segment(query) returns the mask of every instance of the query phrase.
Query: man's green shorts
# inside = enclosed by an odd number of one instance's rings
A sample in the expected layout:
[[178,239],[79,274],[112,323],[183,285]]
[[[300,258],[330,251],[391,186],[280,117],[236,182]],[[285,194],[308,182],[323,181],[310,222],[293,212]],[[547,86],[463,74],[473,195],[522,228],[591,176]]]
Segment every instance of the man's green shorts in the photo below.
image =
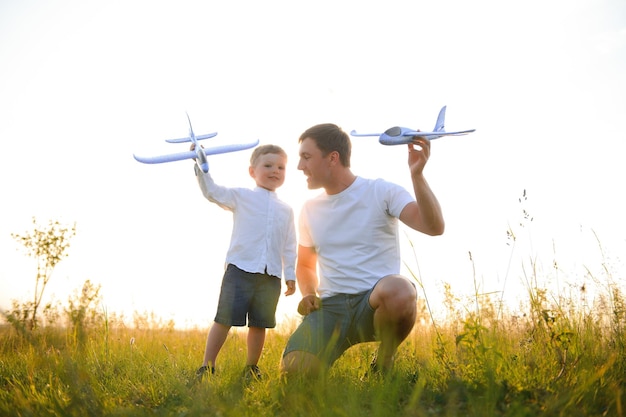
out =
[[304,317],[297,330],[290,336],[282,356],[293,351],[302,351],[310,353],[316,356],[328,366],[332,365],[347,349],[355,344],[377,340],[374,328],[374,310],[368,301],[374,288],[357,294],[340,294],[321,299],[321,308]]

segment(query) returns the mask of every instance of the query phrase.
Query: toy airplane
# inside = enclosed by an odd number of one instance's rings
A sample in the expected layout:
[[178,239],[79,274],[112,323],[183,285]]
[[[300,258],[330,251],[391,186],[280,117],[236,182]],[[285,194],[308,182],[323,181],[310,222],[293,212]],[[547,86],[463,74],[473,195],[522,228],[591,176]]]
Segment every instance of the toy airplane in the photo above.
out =
[[350,134],[357,137],[366,136],[378,136],[380,144],[389,145],[398,145],[411,143],[414,136],[424,137],[430,140],[436,139],[445,136],[455,136],[464,135],[475,131],[475,129],[451,132],[445,132],[444,127],[446,106],[443,106],[439,113],[435,127],[432,132],[424,132],[398,126],[387,129],[384,133],[357,133],[356,130],[352,130]]
[[201,147],[197,141],[210,138],[217,136],[217,132],[210,133],[196,136],[193,131],[189,115],[187,114],[189,125],[189,137],[173,139],[167,139],[166,142],[171,143],[179,143],[192,142],[194,145],[194,150],[183,152],[150,157],[143,157],[133,154],[134,158],[141,163],[150,164],[154,164],[184,160],[189,159],[195,159],[200,168],[206,173],[208,172],[208,162],[206,156],[211,155],[232,152],[252,148],[258,145],[259,139],[252,143],[242,144],[235,144],[225,145],[208,148]]

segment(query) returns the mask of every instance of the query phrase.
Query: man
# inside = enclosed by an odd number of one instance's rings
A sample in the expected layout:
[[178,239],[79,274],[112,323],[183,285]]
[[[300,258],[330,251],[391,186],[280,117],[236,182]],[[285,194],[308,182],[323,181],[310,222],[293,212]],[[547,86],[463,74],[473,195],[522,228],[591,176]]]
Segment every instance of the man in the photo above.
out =
[[298,167],[306,176],[309,189],[323,188],[321,195],[305,203],[300,214],[298,256],[296,271],[298,285],[303,296],[297,311],[305,317],[289,340],[283,353],[281,371],[288,376],[295,374],[315,376],[331,365],[352,345],[363,342],[380,341],[378,352],[371,365],[372,370],[386,372],[392,367],[395,353],[399,345],[411,333],[416,317],[416,290],[414,284],[399,273],[401,264],[397,220],[418,231],[433,236],[443,234],[444,222],[440,205],[423,175],[423,170],[430,155],[430,143],[426,138],[416,137],[408,147],[408,160],[413,186],[414,196],[400,186],[380,179],[376,180],[364,179],[352,173],[350,167],[351,143],[348,135],[334,124],[322,124],[311,127],[300,136],[300,158]]

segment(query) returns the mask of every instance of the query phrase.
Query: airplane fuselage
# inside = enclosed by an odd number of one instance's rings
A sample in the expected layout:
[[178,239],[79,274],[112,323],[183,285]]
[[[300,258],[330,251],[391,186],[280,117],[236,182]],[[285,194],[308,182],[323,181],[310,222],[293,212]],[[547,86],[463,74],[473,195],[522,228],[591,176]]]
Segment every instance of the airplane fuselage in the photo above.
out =
[[[379,136],[379,143],[386,145],[395,145],[408,144],[412,142],[414,137],[419,136],[415,130],[403,127],[396,126],[388,129]],[[434,136],[435,135],[430,135],[426,137],[431,140],[441,137],[440,135]]]
[[201,169],[204,173],[208,173],[209,168],[208,165],[208,161],[203,149],[198,143],[198,141],[193,131],[190,119],[188,113],[187,115],[189,123],[189,136],[191,140],[194,145],[194,149],[196,153],[197,157],[196,162]]

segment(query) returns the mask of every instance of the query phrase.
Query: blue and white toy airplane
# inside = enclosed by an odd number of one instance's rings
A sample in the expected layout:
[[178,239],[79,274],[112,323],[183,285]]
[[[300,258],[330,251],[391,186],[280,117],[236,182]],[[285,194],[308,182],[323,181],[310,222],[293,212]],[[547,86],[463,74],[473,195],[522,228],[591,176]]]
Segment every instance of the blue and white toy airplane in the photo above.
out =
[[424,137],[430,140],[436,139],[445,136],[454,136],[465,135],[475,131],[475,129],[450,132],[446,132],[444,128],[446,106],[443,106],[439,113],[435,127],[432,132],[425,132],[397,126],[388,129],[382,133],[357,133],[356,130],[352,130],[350,134],[357,137],[366,136],[378,136],[380,144],[389,145],[398,145],[411,143],[414,136]]
[[208,172],[208,162],[206,156],[243,150],[258,146],[259,140],[251,143],[243,144],[235,144],[225,145],[208,148],[201,147],[197,141],[210,138],[217,136],[217,132],[210,133],[196,136],[193,131],[189,115],[187,114],[189,125],[189,137],[174,139],[167,139],[166,142],[171,143],[179,143],[192,142],[194,145],[194,150],[183,152],[150,157],[143,157],[133,154],[134,158],[141,163],[152,164],[171,162],[189,159],[195,159],[200,168],[206,173]]

